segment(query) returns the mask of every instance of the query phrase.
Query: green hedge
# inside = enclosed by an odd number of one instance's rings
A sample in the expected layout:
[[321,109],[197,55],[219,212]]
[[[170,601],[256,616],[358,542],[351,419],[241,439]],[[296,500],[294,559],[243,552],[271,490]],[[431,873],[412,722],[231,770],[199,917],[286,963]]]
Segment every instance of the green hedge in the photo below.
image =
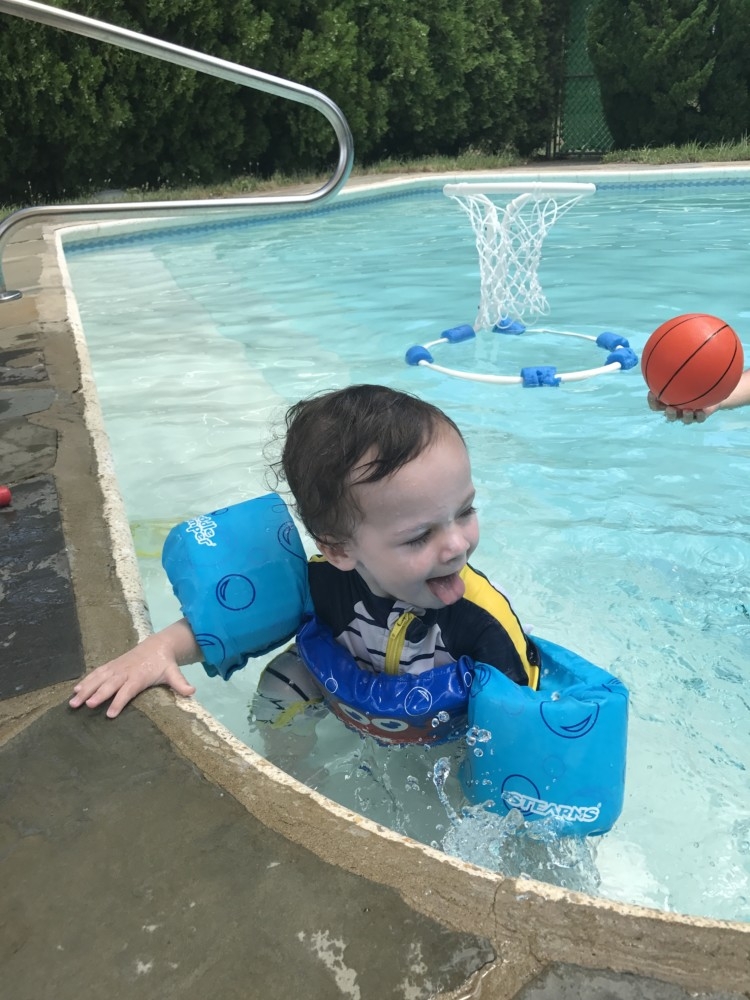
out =
[[750,64],[747,53],[750,42],[750,0],[595,0],[589,13],[588,30],[589,51],[599,84],[607,123],[618,148],[677,145],[698,141],[712,143],[742,139],[750,129]]
[[[568,0],[290,0],[69,0],[68,9],[214,55],[309,86],[326,94],[341,107],[354,133],[356,160],[362,165],[387,156],[452,155],[471,147],[491,152],[512,148],[526,154],[544,145],[552,133],[559,87],[559,53]],[[122,187],[220,181],[236,175],[330,169],[338,147],[330,124],[313,109],[48,27],[0,14],[0,202],[64,198],[104,186]]]

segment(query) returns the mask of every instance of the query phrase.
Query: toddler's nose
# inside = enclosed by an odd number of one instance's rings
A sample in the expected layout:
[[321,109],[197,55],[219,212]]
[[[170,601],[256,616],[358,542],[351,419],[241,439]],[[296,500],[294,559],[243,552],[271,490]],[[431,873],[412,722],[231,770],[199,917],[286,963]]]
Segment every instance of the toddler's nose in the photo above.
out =
[[448,562],[464,555],[470,549],[470,543],[463,532],[457,524],[446,531],[444,553],[444,560]]

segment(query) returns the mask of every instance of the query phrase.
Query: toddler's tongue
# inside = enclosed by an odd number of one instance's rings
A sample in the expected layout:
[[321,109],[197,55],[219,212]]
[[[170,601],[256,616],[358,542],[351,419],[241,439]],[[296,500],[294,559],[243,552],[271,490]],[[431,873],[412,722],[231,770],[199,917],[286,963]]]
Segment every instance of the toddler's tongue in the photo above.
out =
[[465,585],[458,573],[454,573],[447,576],[431,578],[426,581],[428,586],[431,591],[443,604],[448,605],[455,603],[463,597],[465,590]]

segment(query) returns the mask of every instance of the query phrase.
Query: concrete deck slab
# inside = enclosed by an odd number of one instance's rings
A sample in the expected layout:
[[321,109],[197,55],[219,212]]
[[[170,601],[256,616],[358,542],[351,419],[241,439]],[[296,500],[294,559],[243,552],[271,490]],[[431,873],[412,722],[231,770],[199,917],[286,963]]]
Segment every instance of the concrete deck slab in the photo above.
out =
[[9,1000],[100,1000],[117,997],[143,1000],[270,997],[330,998],[343,995],[369,1000],[406,996],[418,1000],[458,987],[496,956],[487,940],[454,932],[411,910],[396,893],[327,863],[268,829],[176,752],[162,733],[137,710],[127,711],[114,725],[100,712],[76,717],[65,707],[54,707],[7,744],[2,753],[2,908],[5,921],[0,968]]
[[[708,994],[701,994],[666,983],[661,983],[649,977],[629,975],[617,975],[610,973],[593,973],[589,970],[570,965],[556,965],[551,967],[541,976],[518,994],[517,1000],[578,1000],[582,998],[601,1000],[692,1000],[702,997],[708,1000]],[[738,993],[710,993],[710,1000],[739,1000]]]
[[0,699],[14,697],[65,680],[72,680],[80,675],[83,652],[65,542],[60,521],[57,494],[54,479],[50,474],[14,483],[12,505],[0,512],[3,543],[0,553],[0,586],[4,595],[0,608],[0,644],[3,654],[0,670]]

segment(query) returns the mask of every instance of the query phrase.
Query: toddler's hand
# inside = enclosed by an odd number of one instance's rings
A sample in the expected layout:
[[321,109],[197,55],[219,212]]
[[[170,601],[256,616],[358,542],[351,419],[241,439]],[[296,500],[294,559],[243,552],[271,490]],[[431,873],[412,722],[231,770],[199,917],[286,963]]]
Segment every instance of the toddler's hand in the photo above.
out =
[[195,692],[195,687],[188,683],[179,668],[173,650],[164,645],[159,634],[154,634],[121,656],[97,668],[75,685],[73,697],[68,701],[71,708],[79,708],[84,704],[90,708],[95,708],[111,697],[112,701],[106,712],[109,718],[116,718],[125,706],[138,694],[149,687],[161,684],[167,685],[178,694],[188,696]]

